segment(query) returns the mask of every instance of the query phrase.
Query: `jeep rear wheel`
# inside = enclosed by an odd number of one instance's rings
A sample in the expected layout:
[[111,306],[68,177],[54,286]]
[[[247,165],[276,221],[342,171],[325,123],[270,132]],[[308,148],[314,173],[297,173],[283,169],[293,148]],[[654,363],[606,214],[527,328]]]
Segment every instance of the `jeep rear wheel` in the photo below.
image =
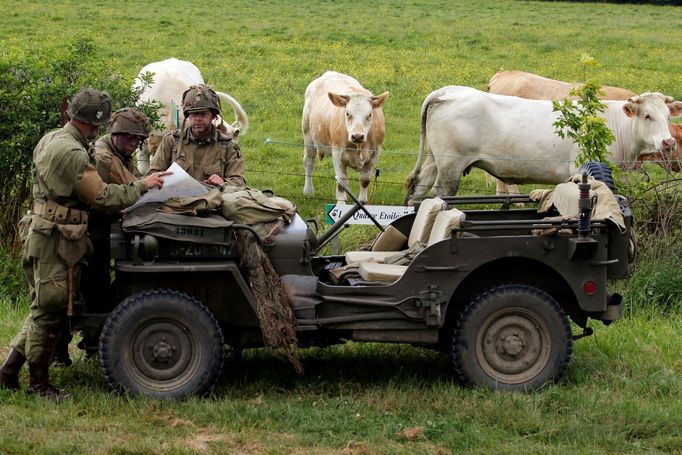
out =
[[457,375],[463,384],[471,386],[484,386],[492,389],[509,390],[534,390],[548,382],[559,380],[565,372],[572,353],[572,336],[566,316],[557,302],[546,293],[532,286],[516,284],[507,284],[492,288],[471,301],[462,312],[454,330],[453,339],[452,358]]
[[219,377],[223,363],[223,336],[219,325],[211,313],[194,298],[181,292],[170,290],[152,290],[136,294],[124,301],[113,313],[105,323],[100,338],[99,352],[103,374],[110,385],[120,391],[125,390],[135,394],[141,394],[163,399],[170,398],[179,399],[194,395],[208,393]]

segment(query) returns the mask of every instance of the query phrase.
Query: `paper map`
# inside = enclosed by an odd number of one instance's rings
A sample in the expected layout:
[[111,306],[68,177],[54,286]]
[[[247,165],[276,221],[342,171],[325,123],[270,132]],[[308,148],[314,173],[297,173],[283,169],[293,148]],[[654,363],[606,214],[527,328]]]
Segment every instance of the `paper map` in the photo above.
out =
[[206,187],[186,173],[175,161],[168,169],[172,174],[163,177],[164,183],[162,189],[154,188],[143,195],[136,203],[122,211],[122,213],[127,213],[135,208],[148,203],[159,202],[164,202],[170,198],[175,197],[188,197],[205,195],[208,191]]

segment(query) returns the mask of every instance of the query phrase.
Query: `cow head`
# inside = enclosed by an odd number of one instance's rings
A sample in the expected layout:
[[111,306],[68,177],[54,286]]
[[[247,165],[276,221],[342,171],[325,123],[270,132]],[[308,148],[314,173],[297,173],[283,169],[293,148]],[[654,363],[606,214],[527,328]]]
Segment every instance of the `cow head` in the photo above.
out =
[[668,128],[668,120],[671,115],[676,116],[682,114],[682,102],[674,100],[670,97],[657,92],[647,92],[629,99],[627,103],[623,105],[623,112],[633,120],[634,137],[640,142],[640,153],[649,153],[653,150],[664,153],[669,153],[675,150],[675,141]]
[[334,105],[345,109],[345,118],[346,128],[348,135],[348,141],[355,144],[361,144],[367,141],[369,131],[372,124],[372,113],[374,109],[378,109],[382,107],[389,93],[385,92],[377,96],[369,96],[361,94],[342,95],[330,92],[328,94],[329,98]]

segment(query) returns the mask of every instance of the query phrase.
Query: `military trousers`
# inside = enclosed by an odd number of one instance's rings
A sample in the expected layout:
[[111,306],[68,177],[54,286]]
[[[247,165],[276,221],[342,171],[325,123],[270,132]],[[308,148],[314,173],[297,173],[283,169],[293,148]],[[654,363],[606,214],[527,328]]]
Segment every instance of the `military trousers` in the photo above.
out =
[[[30,231],[24,245],[23,255],[24,269],[32,289],[31,291],[32,301],[29,307],[29,314],[20,331],[11,342],[11,346],[21,353],[32,363],[38,362],[48,333],[60,333],[68,323],[66,314],[69,297],[68,282],[68,267],[58,254],[58,249],[60,234],[55,223],[34,216]],[[73,276],[71,290],[74,301],[78,298],[75,291],[79,288],[82,266],[80,262],[73,267]]]

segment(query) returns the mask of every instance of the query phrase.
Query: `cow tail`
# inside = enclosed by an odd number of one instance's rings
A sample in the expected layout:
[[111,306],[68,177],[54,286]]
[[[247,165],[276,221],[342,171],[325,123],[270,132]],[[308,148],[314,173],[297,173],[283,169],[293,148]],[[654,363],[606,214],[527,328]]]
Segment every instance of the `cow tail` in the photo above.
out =
[[406,204],[415,191],[418,184],[424,157],[424,151],[426,147],[426,130],[427,114],[433,98],[431,97],[427,97],[423,104],[422,109],[420,137],[419,152],[415,167],[408,176],[406,182],[407,195],[405,201]]
[[220,98],[228,103],[232,107],[235,114],[235,121],[230,126],[234,128],[238,128],[240,131],[240,135],[245,134],[248,128],[249,124],[248,116],[240,104],[234,98],[227,94],[222,92],[215,92]]

